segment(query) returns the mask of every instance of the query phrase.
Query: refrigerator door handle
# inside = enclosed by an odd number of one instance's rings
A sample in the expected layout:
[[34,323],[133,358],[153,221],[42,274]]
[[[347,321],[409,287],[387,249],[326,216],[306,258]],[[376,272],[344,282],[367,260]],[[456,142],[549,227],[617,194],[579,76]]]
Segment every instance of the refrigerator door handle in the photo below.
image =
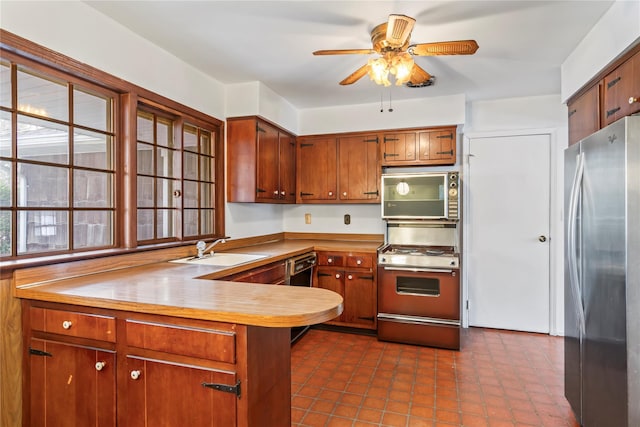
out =
[[581,334],[584,335],[586,326],[585,314],[579,280],[576,244],[577,235],[576,231],[577,225],[578,204],[581,193],[584,168],[584,153],[579,153],[577,157],[577,165],[572,184],[569,202],[569,210],[567,228],[568,226],[567,253],[569,265],[570,288],[575,301],[574,306]]

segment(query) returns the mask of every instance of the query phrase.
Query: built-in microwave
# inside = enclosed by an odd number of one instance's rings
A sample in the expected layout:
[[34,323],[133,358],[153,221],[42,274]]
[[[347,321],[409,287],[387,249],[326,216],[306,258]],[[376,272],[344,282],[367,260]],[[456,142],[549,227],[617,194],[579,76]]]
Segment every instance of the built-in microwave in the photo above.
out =
[[434,219],[459,220],[459,173],[456,171],[442,172],[403,173],[383,174],[381,179],[382,199],[382,219]]

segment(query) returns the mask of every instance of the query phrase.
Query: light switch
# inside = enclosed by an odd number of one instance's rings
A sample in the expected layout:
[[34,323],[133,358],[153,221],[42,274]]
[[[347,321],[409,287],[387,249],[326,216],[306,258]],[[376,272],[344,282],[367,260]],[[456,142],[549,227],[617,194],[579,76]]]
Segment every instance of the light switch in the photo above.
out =
[[305,224],[311,224],[311,214],[309,213],[305,213],[304,217],[305,221]]
[[345,214],[344,217],[344,224],[349,225],[351,221],[351,219],[350,214]]

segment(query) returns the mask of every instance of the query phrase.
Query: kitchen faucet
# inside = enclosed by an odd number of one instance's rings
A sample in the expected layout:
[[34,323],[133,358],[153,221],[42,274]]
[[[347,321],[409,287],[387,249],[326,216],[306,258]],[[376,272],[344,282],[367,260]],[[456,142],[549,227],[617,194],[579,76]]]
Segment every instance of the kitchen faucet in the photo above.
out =
[[210,256],[214,253],[212,252],[213,247],[220,243],[225,243],[227,239],[231,238],[227,236],[225,237],[216,239],[207,246],[205,242],[201,240],[197,242],[196,246],[197,250],[197,254],[194,258],[200,259],[204,257],[207,252],[210,252]]

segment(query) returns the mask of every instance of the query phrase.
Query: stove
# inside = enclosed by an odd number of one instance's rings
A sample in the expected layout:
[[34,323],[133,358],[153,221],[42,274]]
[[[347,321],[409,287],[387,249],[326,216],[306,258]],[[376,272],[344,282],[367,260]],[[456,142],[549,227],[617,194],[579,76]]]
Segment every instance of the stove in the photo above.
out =
[[459,269],[459,256],[452,247],[387,244],[378,249],[378,265],[385,266],[392,266],[404,268],[422,268],[445,269]]

